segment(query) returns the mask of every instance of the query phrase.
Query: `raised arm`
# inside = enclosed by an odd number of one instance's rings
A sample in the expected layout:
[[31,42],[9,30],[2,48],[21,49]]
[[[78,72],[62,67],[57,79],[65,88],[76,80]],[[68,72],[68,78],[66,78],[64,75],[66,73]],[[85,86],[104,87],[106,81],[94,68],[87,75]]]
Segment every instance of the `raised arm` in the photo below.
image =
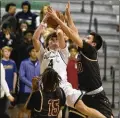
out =
[[45,27],[45,23],[48,17],[46,16],[45,16],[41,23],[35,31],[33,35],[33,39],[32,37],[33,41],[34,48],[37,50],[35,51],[39,51],[41,47],[41,44],[39,39],[43,31],[46,26]]
[[80,38],[78,33],[77,33],[73,30],[64,24],[65,23],[61,21],[57,16],[54,10],[50,7],[49,6],[47,15],[50,17],[54,18],[56,21],[60,26],[63,31],[69,38],[70,39],[74,42],[81,48],[83,47],[83,42],[81,38]]
[[70,11],[70,2],[69,0],[66,6],[65,17],[67,23],[69,27],[70,28],[76,32],[77,34],[78,32],[78,30],[75,25],[72,18]]
[[66,43],[65,43],[63,31],[61,29],[57,29],[57,40],[58,38],[60,48],[63,49],[66,47]]
[[41,44],[39,40],[40,37],[43,30],[43,25],[41,23],[39,26],[35,31],[33,35],[33,39],[32,37],[33,41],[34,48],[37,50],[35,51],[39,51],[41,46]]

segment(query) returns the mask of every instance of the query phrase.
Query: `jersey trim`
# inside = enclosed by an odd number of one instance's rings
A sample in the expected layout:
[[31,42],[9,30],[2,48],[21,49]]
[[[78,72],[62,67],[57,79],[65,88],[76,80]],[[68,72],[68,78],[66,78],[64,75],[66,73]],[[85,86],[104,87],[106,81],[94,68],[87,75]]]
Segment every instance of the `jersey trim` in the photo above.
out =
[[40,110],[36,110],[35,108],[33,109],[37,112],[41,112],[43,104],[43,96],[41,90],[39,90],[41,97],[41,101]]
[[87,118],[88,117],[83,114],[73,110],[69,110],[69,112],[76,114],[83,117],[83,118]]
[[31,92],[25,104],[24,108],[27,108],[28,102],[29,102],[31,97],[33,93],[34,92]]
[[92,61],[99,61],[97,59],[95,60],[91,59],[86,56],[81,52],[80,52],[87,60]]
[[67,64],[64,59],[63,57],[63,53],[62,55],[61,51],[58,51],[60,55],[61,58],[66,65],[67,65]]
[[80,99],[82,98],[85,93],[84,91],[81,91],[81,94],[78,98],[74,104],[74,108],[75,106],[79,100]]

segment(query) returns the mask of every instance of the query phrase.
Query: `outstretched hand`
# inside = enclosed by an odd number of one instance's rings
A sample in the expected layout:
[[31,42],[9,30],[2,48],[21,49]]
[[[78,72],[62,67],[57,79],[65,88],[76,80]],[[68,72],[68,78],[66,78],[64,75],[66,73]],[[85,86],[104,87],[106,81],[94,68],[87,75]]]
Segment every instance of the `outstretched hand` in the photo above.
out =
[[53,19],[57,19],[58,17],[55,10],[51,7],[49,6],[48,8],[47,17],[52,17]]
[[65,20],[67,21],[70,14],[70,2],[69,0],[66,6],[65,15]]

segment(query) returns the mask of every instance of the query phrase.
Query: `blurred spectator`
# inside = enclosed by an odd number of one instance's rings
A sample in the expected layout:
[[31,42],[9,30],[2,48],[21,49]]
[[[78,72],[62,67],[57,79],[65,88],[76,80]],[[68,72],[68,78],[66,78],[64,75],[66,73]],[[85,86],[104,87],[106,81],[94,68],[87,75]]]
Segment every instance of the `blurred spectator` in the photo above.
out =
[[9,23],[10,22],[7,22],[3,24],[2,28],[2,32],[0,34],[0,48],[4,47],[5,46],[9,46],[13,48],[14,48],[15,44],[15,36],[11,31],[11,27]]
[[36,19],[37,15],[31,12],[31,5],[28,1],[24,1],[21,6],[22,7],[22,11],[18,12],[16,15],[16,17],[18,25],[17,26],[19,27],[21,21],[24,20],[28,23],[29,29],[34,30],[36,27]]
[[24,40],[24,32],[28,30],[28,23],[27,22],[23,20],[24,21],[21,21],[16,34],[16,37],[17,41],[16,39],[18,45],[19,44]]
[[36,21],[36,26],[38,27],[42,21],[44,16],[45,16],[48,10],[46,9],[49,7],[45,5],[45,7],[44,5],[40,11],[40,14],[41,15],[37,16]]
[[77,69],[77,58],[76,60],[77,54],[77,47],[75,45],[71,44],[68,49],[69,49],[70,55],[69,60],[68,58],[67,71],[68,82],[70,82],[71,83],[73,88],[78,89],[78,82]]
[[9,23],[11,27],[13,32],[17,31],[16,30],[16,28],[17,22],[15,16],[14,17],[16,10],[16,4],[12,3],[8,3],[5,8],[6,13],[7,12],[4,16],[3,14],[2,21],[2,25],[7,22],[9,21]]
[[[0,86],[0,118],[9,118],[8,113],[7,115],[8,105],[8,101],[9,99],[12,103],[14,100],[14,99],[10,93],[7,83],[5,79],[5,70],[2,63],[0,63],[0,68],[1,72],[0,77],[1,78],[0,81],[1,85]],[[1,60],[1,49],[0,51],[0,62]]]
[[[5,69],[5,76],[7,77],[5,77],[10,91],[13,96],[15,95],[16,86],[17,80],[17,70],[16,65],[14,61],[10,59],[10,56],[12,49],[11,47],[6,46],[2,48],[2,63]],[[11,102],[11,104],[9,104],[9,107],[14,108],[15,104],[15,102]]]
[[22,42],[18,45],[17,52],[17,57],[16,64],[19,71],[19,69],[21,61],[22,61],[30,56],[29,55],[28,56],[27,49],[31,44],[32,46],[32,39],[33,31],[29,30],[28,30],[24,32],[24,38]]
[[37,58],[37,53],[33,46],[29,46],[28,49],[29,58],[26,59],[21,62],[19,73],[20,79],[21,80],[20,83],[20,92],[21,94],[24,93],[22,94],[26,93],[30,93],[32,89],[31,90],[32,86],[32,78],[36,76],[39,76],[40,74],[40,64]]
[[20,78],[20,89],[19,100],[20,106],[19,104],[20,109],[19,116],[22,118],[24,117],[20,115],[24,114],[23,113],[21,114],[23,106],[32,90],[32,78],[36,76],[39,76],[40,74],[40,64],[37,58],[37,53],[33,46],[29,46],[28,50],[29,56],[29,58],[21,62],[19,74]]
[[11,47],[6,46],[2,48],[2,63],[5,69],[6,80],[8,84],[8,86],[11,92],[14,93],[15,93],[16,84],[17,80],[17,70],[16,65],[14,61],[10,59],[10,56],[12,49]]
[[5,47],[3,46],[8,46],[13,48],[12,52],[10,56],[12,56],[10,58],[14,60],[15,60],[16,56],[15,54],[16,42],[16,38],[15,34],[11,31],[11,27],[9,23],[10,22],[7,22],[3,24],[2,28],[2,32],[0,32],[0,48]]

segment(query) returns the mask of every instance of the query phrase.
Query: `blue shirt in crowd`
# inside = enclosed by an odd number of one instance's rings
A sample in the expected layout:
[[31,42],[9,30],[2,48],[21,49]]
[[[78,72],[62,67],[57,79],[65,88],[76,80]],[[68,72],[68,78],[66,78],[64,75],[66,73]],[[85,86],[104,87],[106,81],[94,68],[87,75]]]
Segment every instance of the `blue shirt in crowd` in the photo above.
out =
[[40,62],[37,60],[34,64],[30,59],[30,58],[27,59],[22,61],[20,67],[19,73],[20,79],[20,92],[26,93],[30,93],[32,89],[31,90],[32,86],[32,78],[36,76],[39,76],[40,74]]
[[13,60],[9,59],[11,60],[3,60],[2,58],[2,63],[5,69],[5,76],[8,86],[11,92],[13,89],[13,81],[14,73],[17,73],[17,69],[16,64]]

